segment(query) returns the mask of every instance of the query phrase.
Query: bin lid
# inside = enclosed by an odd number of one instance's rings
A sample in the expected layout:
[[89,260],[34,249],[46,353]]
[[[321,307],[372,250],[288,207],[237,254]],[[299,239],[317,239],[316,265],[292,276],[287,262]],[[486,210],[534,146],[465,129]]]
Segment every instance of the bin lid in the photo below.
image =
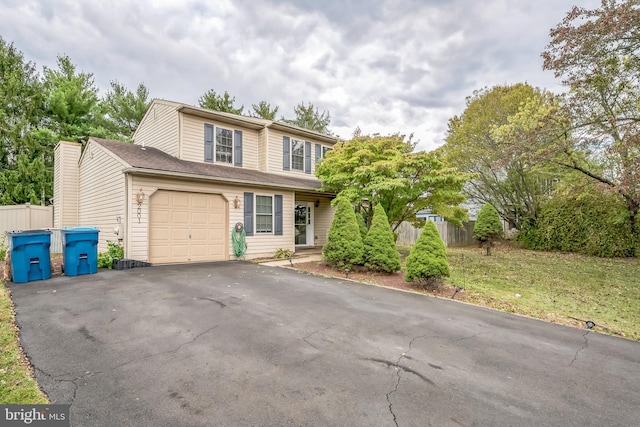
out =
[[70,227],[66,228],[62,228],[60,232],[68,234],[73,233],[82,233],[95,232],[99,232],[99,229],[95,227]]
[[51,234],[53,233],[49,230],[39,229],[41,230],[35,229],[37,230],[17,230],[7,231],[7,235],[12,235],[31,234]]

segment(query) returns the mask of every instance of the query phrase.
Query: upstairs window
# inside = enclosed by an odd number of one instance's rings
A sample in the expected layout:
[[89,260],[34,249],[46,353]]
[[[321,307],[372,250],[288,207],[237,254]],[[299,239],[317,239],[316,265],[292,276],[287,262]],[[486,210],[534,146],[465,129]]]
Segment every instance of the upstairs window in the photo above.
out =
[[204,124],[204,161],[208,163],[214,163],[231,164],[235,166],[242,167],[242,149],[243,133],[239,130],[232,130],[212,125],[213,124]]
[[283,170],[300,171],[309,174],[311,173],[311,142],[294,139],[284,135],[283,140]]
[[216,127],[215,162],[233,164],[233,132],[232,130]]
[[293,170],[304,171],[304,159],[305,153],[304,151],[305,145],[304,141],[292,139],[291,142],[291,162]]

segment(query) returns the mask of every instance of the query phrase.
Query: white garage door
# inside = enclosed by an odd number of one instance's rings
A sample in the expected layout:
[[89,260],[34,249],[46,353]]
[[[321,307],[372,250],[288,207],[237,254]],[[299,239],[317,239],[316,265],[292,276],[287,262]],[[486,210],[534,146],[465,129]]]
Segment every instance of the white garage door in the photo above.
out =
[[150,197],[149,248],[149,258],[151,263],[172,263],[195,262],[224,260],[228,258],[226,246],[227,212],[227,201],[220,195],[159,190]]

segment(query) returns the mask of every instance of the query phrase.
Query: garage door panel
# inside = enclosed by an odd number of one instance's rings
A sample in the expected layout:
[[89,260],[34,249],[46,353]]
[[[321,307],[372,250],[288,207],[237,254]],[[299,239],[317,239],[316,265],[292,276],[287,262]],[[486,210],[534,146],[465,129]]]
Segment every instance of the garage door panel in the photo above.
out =
[[177,208],[190,208],[191,197],[191,193],[174,192],[172,195],[172,200],[171,205],[174,209]]
[[199,212],[192,212],[191,215],[191,224],[194,225],[200,225],[209,224],[209,216],[207,212],[206,211],[203,211]]
[[153,200],[154,206],[158,208],[165,207],[169,207],[171,204],[171,194],[166,192],[159,192],[153,195]]
[[185,244],[172,244],[171,247],[171,256],[174,258],[184,258],[188,256],[189,252],[189,245]]
[[210,196],[208,195],[198,195],[196,194],[192,196],[191,203],[190,207],[193,209],[197,209],[206,210],[209,206],[210,205],[209,200]]
[[227,202],[222,196],[210,194],[166,191],[161,189],[152,196],[150,204],[149,257],[151,262],[160,263],[169,263],[220,260],[225,260],[227,256],[226,239],[228,225],[227,214]]
[[162,224],[166,224],[170,223],[171,217],[171,215],[169,211],[162,209],[154,209],[150,214],[150,221],[154,222],[157,225]]
[[170,239],[170,229],[167,227],[154,227],[150,229],[149,237],[150,235],[150,240],[157,241],[169,241]]

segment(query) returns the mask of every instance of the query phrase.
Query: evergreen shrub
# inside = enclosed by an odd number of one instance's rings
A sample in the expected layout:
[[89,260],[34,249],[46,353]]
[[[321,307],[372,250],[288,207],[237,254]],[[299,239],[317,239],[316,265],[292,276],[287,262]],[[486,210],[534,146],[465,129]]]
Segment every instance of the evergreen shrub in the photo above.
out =
[[329,230],[328,239],[323,248],[322,256],[324,261],[331,266],[342,269],[349,268],[353,265],[362,264],[364,248],[355,213],[350,203],[347,199],[342,197],[337,200],[337,207],[332,224]]
[[398,251],[396,247],[394,235],[383,207],[380,204],[375,207],[371,226],[364,241],[364,265],[368,268],[375,271],[390,273],[400,270],[400,264]]
[[408,283],[416,281],[423,284],[436,283],[440,281],[442,277],[448,277],[450,274],[449,267],[446,256],[446,251],[444,243],[439,234],[435,224],[431,221],[427,221],[415,245],[411,248],[410,253],[406,260],[406,268],[405,279]]

